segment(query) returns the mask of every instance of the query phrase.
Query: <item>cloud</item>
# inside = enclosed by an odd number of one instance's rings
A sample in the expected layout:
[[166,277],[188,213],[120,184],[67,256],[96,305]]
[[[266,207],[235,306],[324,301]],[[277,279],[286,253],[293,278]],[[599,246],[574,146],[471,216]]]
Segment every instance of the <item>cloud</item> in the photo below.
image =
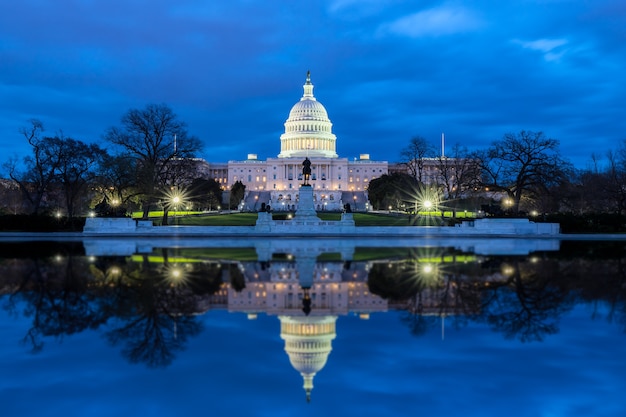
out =
[[560,59],[568,49],[562,47],[568,44],[568,40],[564,39],[540,39],[532,41],[523,41],[516,38],[513,42],[522,46],[523,48],[535,51],[542,52],[545,60],[548,61],[555,61]]
[[402,17],[382,27],[382,31],[415,38],[427,36],[437,36],[468,32],[480,28],[483,24],[481,18],[472,10],[457,6],[443,6],[422,11]]

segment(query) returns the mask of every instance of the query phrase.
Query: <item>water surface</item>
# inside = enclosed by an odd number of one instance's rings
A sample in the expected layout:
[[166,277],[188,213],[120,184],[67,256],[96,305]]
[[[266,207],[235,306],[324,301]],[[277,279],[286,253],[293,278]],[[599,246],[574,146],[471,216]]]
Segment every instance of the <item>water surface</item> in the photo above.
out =
[[[246,416],[343,415],[347,416],[414,415],[605,416],[626,415],[625,379],[626,302],[625,249],[622,243],[559,242],[557,246],[514,244],[423,246],[374,245],[366,242],[290,241],[202,244],[178,241],[140,242],[33,242],[0,244],[0,398],[3,416],[166,416],[191,415]],[[497,255],[486,253],[489,245]]]

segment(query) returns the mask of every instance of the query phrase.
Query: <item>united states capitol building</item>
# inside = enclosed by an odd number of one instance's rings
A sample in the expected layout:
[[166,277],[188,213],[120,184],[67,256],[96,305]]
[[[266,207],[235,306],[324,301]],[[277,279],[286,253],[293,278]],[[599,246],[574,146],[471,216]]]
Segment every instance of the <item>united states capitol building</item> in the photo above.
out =
[[388,161],[371,161],[368,154],[361,154],[359,159],[351,160],[339,157],[336,151],[337,136],[332,132],[332,124],[325,108],[314,96],[310,73],[307,73],[303,94],[299,101],[293,106],[284,125],[285,131],[280,137],[280,153],[274,158],[259,160],[256,154],[249,154],[246,160],[232,161],[225,163],[208,163],[203,169],[208,176],[216,180],[224,190],[229,190],[235,182],[239,181],[245,185],[246,191],[245,197],[238,208],[245,211],[257,211],[263,203],[270,205],[273,211],[292,211],[298,208],[299,188],[303,181],[302,174],[302,163],[305,158],[309,158],[311,162],[311,172],[310,183],[314,190],[314,202],[316,211],[334,211],[341,210],[345,204],[350,204],[353,210],[368,210],[367,188],[370,181],[388,173]]

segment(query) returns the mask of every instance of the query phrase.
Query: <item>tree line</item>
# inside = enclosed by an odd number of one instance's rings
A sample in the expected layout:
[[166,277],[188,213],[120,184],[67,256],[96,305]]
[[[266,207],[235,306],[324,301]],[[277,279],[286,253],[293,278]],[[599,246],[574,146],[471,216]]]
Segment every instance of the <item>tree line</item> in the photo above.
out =
[[[61,134],[45,135],[43,123],[33,119],[21,132],[32,152],[22,159],[12,157],[3,164],[11,181],[2,181],[4,206],[0,210],[9,213],[49,214],[60,209],[66,217],[84,216],[93,207],[98,215],[115,216],[125,215],[129,211],[141,210],[145,219],[151,210],[163,210],[163,224],[168,224],[168,212],[192,205],[196,209],[216,209],[222,202],[222,187],[216,180],[203,177],[199,172],[197,155],[202,149],[202,142],[187,131],[187,127],[166,104],[151,104],[142,109],[132,109],[123,115],[119,124],[106,130],[101,144],[90,144]],[[446,156],[437,153],[435,147],[422,137],[415,135],[400,152],[401,171],[390,168],[390,173],[371,181],[368,188],[370,202],[375,209],[409,209],[420,197],[436,195],[448,209],[484,210],[491,214],[570,213],[581,215],[608,213],[623,216],[626,209],[626,140],[617,149],[607,152],[605,160],[596,154],[592,154],[588,168],[578,170],[560,154],[559,141],[539,132],[523,131],[508,133],[485,149],[471,150],[457,143]],[[238,181],[232,186],[228,205],[235,208],[244,196],[245,186]]]
[[[12,213],[47,214],[62,209],[67,217],[85,216],[90,207],[94,207],[97,215],[122,216],[133,210],[141,210],[145,219],[153,209],[163,210],[163,223],[167,224],[169,210],[183,209],[191,205],[196,209],[215,209],[222,204],[222,186],[215,180],[199,176],[197,154],[202,148],[202,143],[197,137],[189,134],[186,126],[168,106],[163,104],[151,104],[142,109],[132,109],[123,115],[119,125],[109,128],[103,136],[106,146],[91,144],[59,134],[48,136],[44,134],[44,125],[38,120],[32,120],[21,132],[31,149],[31,154],[21,159],[11,158],[3,164],[12,182],[5,192],[7,205],[4,209]],[[232,186],[230,204],[236,206],[245,193],[245,186],[239,182]]]
[[607,152],[605,165],[597,154],[592,154],[590,167],[578,169],[561,155],[558,140],[549,137],[543,133],[523,130],[517,133],[506,133],[501,139],[493,141],[488,148],[469,151],[466,147],[456,144],[448,155],[438,155],[435,147],[422,137],[418,136],[412,138],[407,146],[400,153],[401,164],[404,172],[394,172],[371,181],[368,192],[374,208],[385,209],[389,207],[399,208],[404,204],[407,208],[427,189],[445,201],[445,207],[451,209],[473,209],[479,207],[501,214],[566,213],[581,215],[604,213],[624,215],[626,208],[626,141],[621,144],[618,149]]

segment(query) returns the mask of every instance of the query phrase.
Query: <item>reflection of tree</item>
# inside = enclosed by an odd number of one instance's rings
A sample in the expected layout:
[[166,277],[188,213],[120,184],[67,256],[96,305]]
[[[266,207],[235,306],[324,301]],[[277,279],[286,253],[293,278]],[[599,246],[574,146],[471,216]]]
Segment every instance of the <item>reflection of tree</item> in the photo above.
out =
[[445,265],[431,261],[443,258],[444,253],[431,253],[413,257],[400,261],[375,264],[370,268],[368,284],[371,292],[389,300],[401,307],[406,313],[401,319],[411,329],[411,333],[415,335],[421,335],[437,324],[439,318],[450,316],[454,326],[459,327],[466,323],[468,315],[475,314],[479,305],[479,297],[474,289],[473,281],[467,276],[467,267],[462,264]]
[[422,314],[409,313],[401,317],[401,321],[408,326],[412,335],[417,336],[421,336],[425,334],[429,329],[434,327],[436,324],[437,316],[426,316]]
[[23,273],[18,290],[13,294],[12,298],[22,299],[28,303],[24,313],[27,317],[32,317],[32,325],[23,341],[31,345],[34,352],[40,351],[43,347],[42,337],[70,335],[84,330],[97,328],[108,320],[107,310],[99,304],[105,300],[97,291],[87,291],[90,281],[87,268],[83,257],[78,258],[71,253],[59,252],[54,258],[40,259],[31,259]]
[[239,268],[238,264],[234,264],[230,263],[232,264],[228,264],[228,271],[230,280],[230,284],[231,288],[237,292],[241,292],[246,286],[245,277],[243,273]]
[[185,268],[181,266],[180,272],[175,268],[179,266],[170,264],[166,255],[164,264],[150,264],[147,254],[135,269],[128,269],[125,276],[120,276],[120,281],[125,282],[125,290],[120,296],[118,304],[121,308],[118,311],[119,326],[107,333],[107,337],[113,345],[124,344],[122,352],[132,363],[142,362],[151,367],[168,366],[175,357],[175,352],[183,350],[189,337],[199,334],[201,326],[196,319],[196,305],[193,294],[215,293],[220,287],[219,274],[214,270],[219,269],[219,265],[213,264],[203,267]]
[[514,259],[510,262],[503,264],[503,274],[506,278],[501,281],[485,285],[482,291],[483,295],[483,310],[480,316],[496,330],[502,332],[508,338],[519,338],[522,342],[533,341],[541,341],[544,337],[558,332],[558,317],[571,308],[573,299],[569,294],[569,288],[560,285],[551,278],[559,272],[553,268],[556,264],[547,262],[535,261],[538,263],[526,262]]
[[[69,335],[110,323],[114,328],[106,334],[113,345],[124,344],[123,353],[131,362],[143,362],[151,366],[165,366],[172,362],[176,352],[183,349],[189,337],[198,334],[201,328],[195,317],[203,308],[206,297],[211,297],[221,289],[223,272],[221,264],[213,262],[188,264],[173,262],[165,255],[163,263],[149,262],[148,256],[143,256],[143,262],[132,262],[130,258],[100,258],[91,262],[81,254],[77,255],[59,245],[55,256],[50,256],[54,252],[45,250],[46,258],[21,259],[14,263],[19,264],[19,271],[9,275],[21,277],[12,284],[6,281],[5,288],[11,286],[16,288],[8,299],[6,308],[15,310],[17,301],[26,301],[24,314],[32,319],[32,325],[24,339],[36,351],[42,350],[45,337]],[[182,274],[169,275],[181,268]]]
[[[563,250],[567,255],[567,259],[561,260],[560,265],[559,277],[577,288],[582,300],[592,304],[594,308],[593,318],[603,318],[610,322],[615,322],[621,325],[622,329],[626,334],[626,248],[622,242],[597,242],[592,245],[581,242],[563,242]],[[602,317],[600,306],[608,307],[606,317]]]
[[151,367],[168,366],[175,357],[175,352],[183,350],[187,341],[188,337],[198,335],[202,329],[195,317],[185,316],[175,316],[161,313],[154,309],[137,316],[123,317],[122,320],[126,319],[122,326],[106,333],[109,340],[114,346],[124,342],[125,346],[121,353],[133,363],[144,363]]
[[560,315],[571,308],[573,297],[569,292],[572,288],[564,281],[557,281],[551,277],[559,276],[559,263],[542,261],[513,259],[510,263],[503,263],[501,257],[483,261],[483,268],[456,263],[427,265],[417,257],[400,261],[372,265],[368,283],[371,292],[394,301],[408,313],[402,318],[413,334],[420,335],[437,323],[436,317],[451,317],[455,327],[463,326],[468,320],[485,321],[497,331],[504,333],[506,337],[516,337],[523,341],[542,340],[545,335],[553,334],[558,331],[557,320]]

